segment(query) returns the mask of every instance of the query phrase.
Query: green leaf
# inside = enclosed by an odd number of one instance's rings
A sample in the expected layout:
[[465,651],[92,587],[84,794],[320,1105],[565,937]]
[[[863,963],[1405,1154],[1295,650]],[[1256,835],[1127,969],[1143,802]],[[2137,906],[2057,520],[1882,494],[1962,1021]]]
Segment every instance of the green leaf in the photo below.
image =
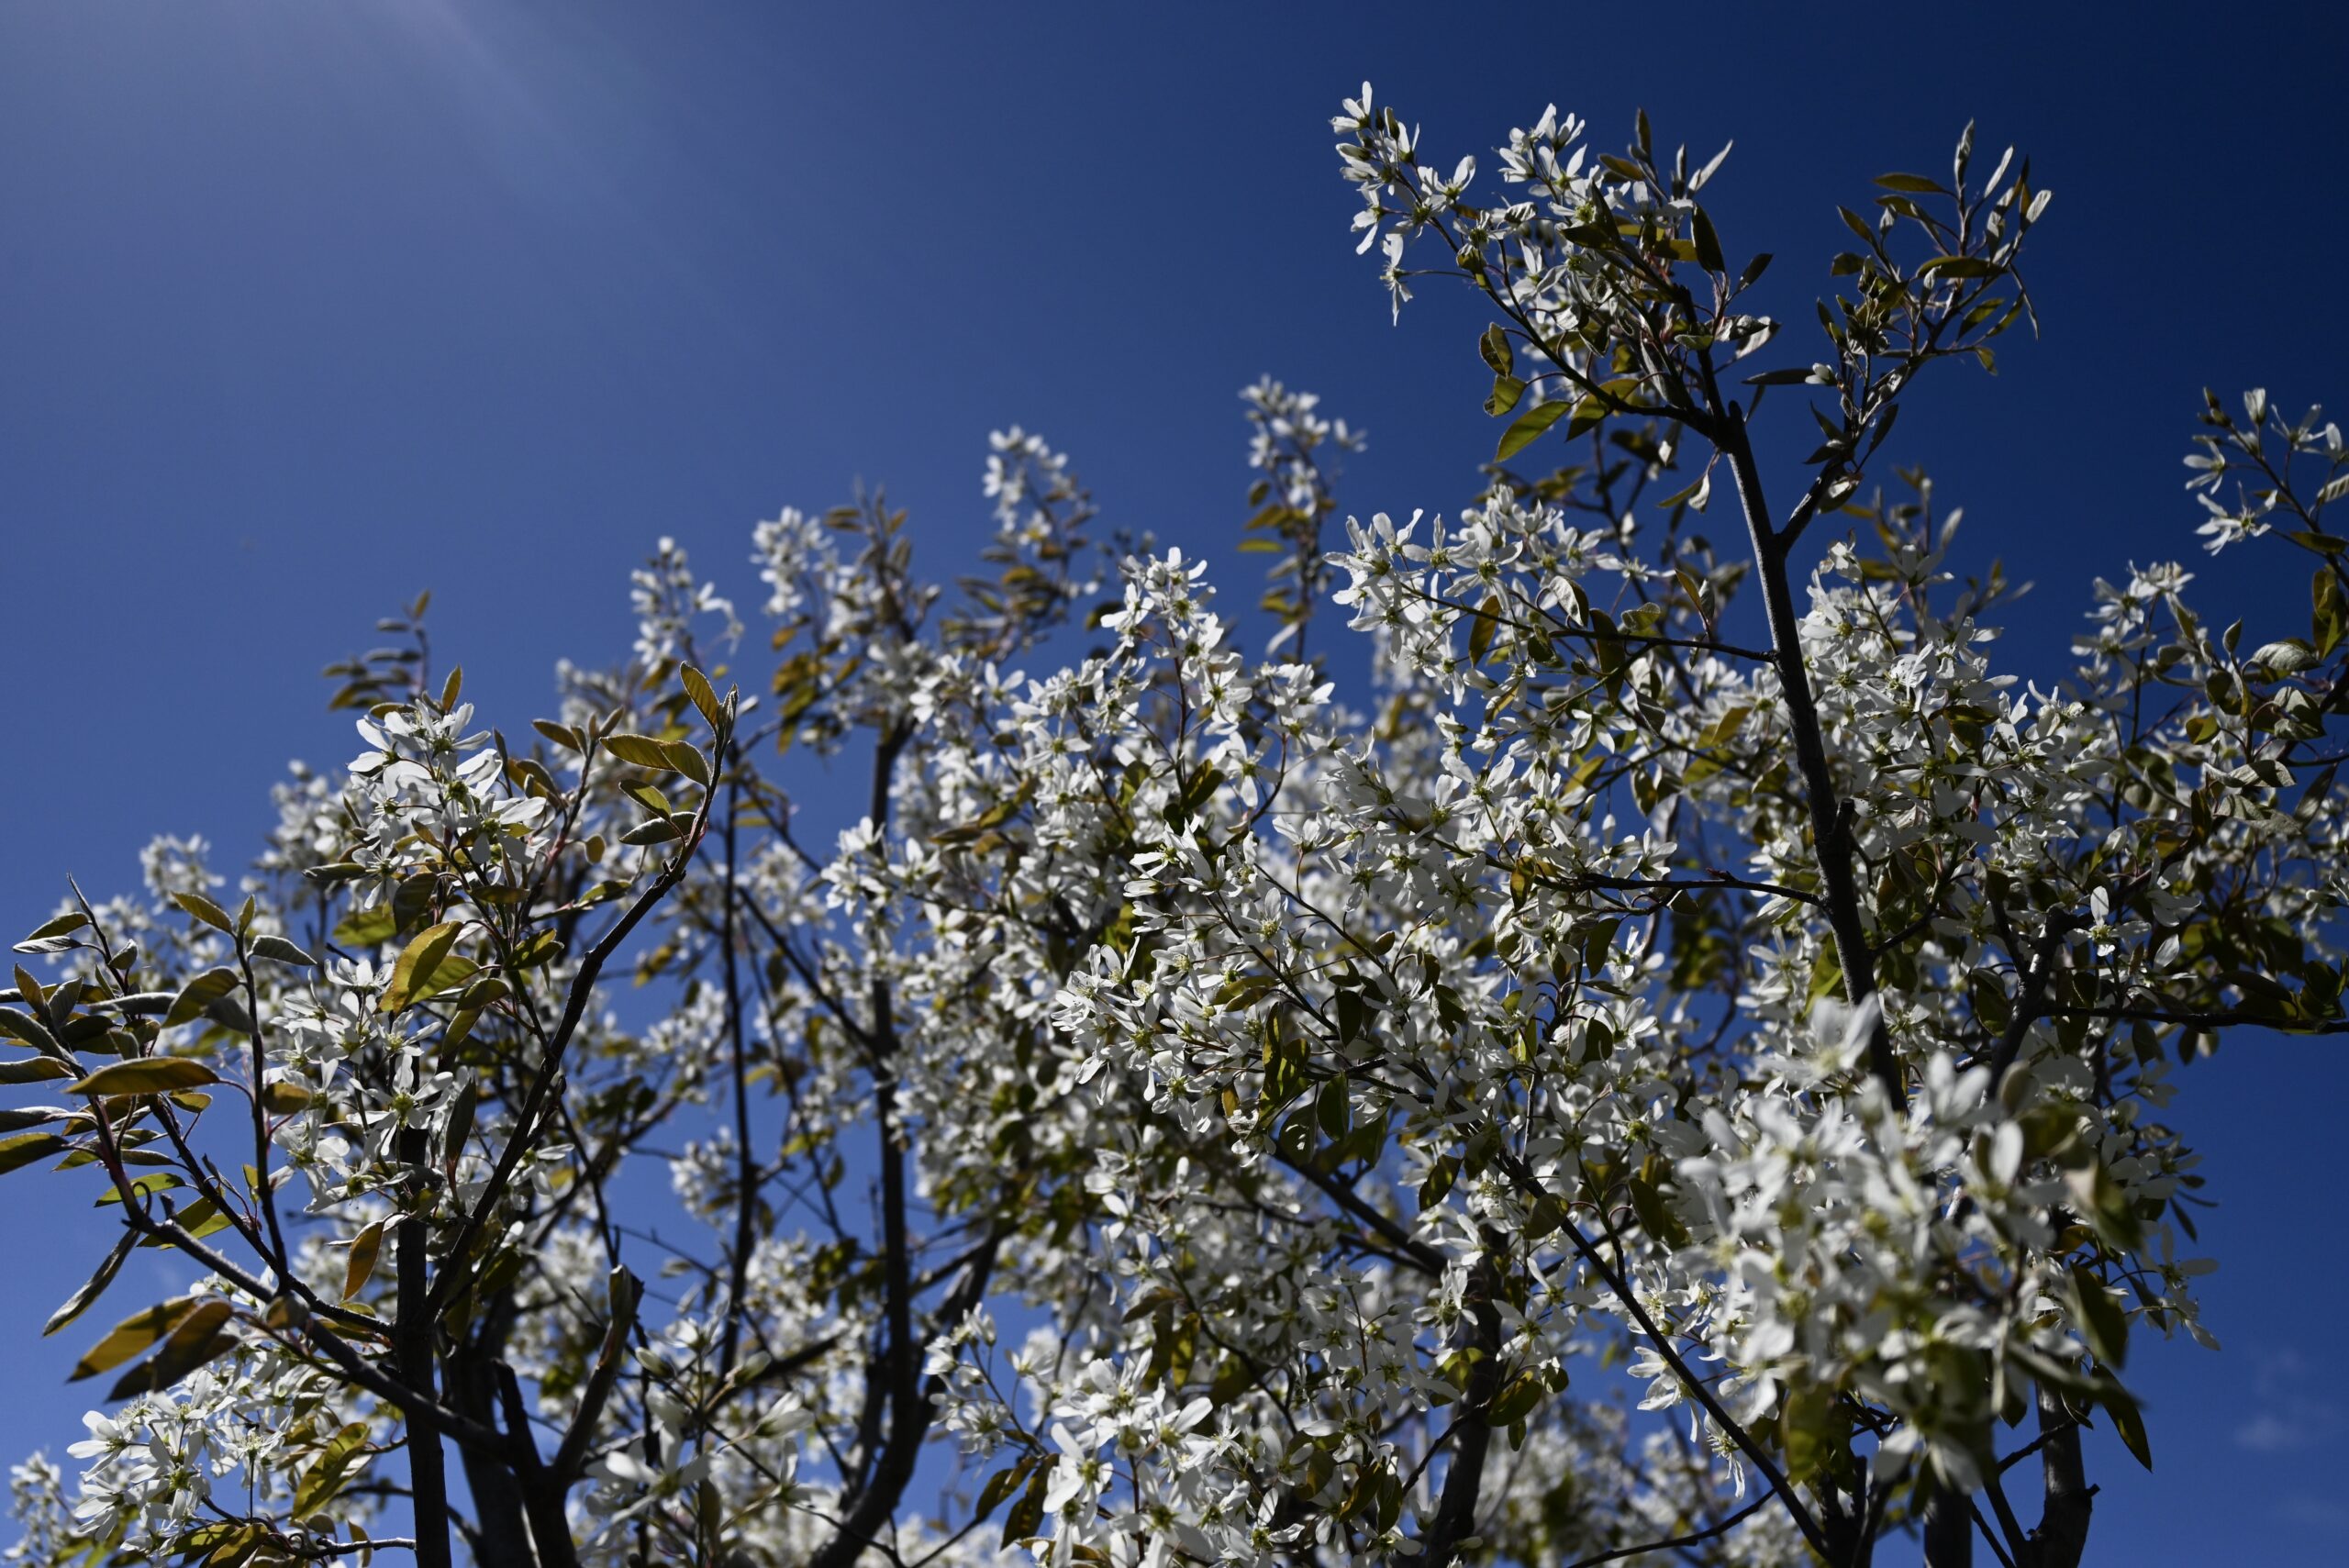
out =
[[1297,1096],[1306,1086],[1306,1049],[1303,1041],[1289,1036],[1279,1026],[1278,1014],[1272,1014],[1266,1019],[1267,1036],[1264,1054],[1264,1078],[1259,1115],[1269,1118]]
[[1892,190],[1915,194],[1951,195],[1946,189],[1934,181],[1922,176],[1908,173],[1896,172],[1876,177],[1875,183]]
[[1518,1373],[1497,1391],[1483,1417],[1487,1425],[1497,1427],[1507,1426],[1528,1417],[1540,1404],[1547,1389],[1540,1374],[1529,1370]]
[[194,1088],[220,1082],[218,1074],[200,1062],[179,1057],[149,1057],[112,1063],[67,1086],[67,1092],[94,1096],[155,1094]]
[[[158,1172],[134,1180],[129,1184],[134,1195],[144,1197],[153,1193],[181,1187],[186,1184],[176,1174],[169,1172]],[[111,1187],[95,1202],[94,1207],[104,1207],[120,1204],[123,1200],[122,1189],[118,1184]]]
[[215,1297],[198,1303],[173,1325],[150,1361],[122,1376],[108,1391],[108,1399],[119,1400],[168,1388],[206,1362],[236,1348],[238,1337],[227,1330],[234,1312],[228,1301]]
[[2337,573],[2328,568],[2315,573],[2311,581],[2314,640],[2321,655],[2329,658],[2349,632],[2349,602],[2345,602]]
[[1574,406],[1571,400],[1560,399],[1536,405],[1521,412],[1503,434],[1497,450],[1496,461],[1505,462],[1522,450],[1568,414]]
[[191,892],[177,892],[170,896],[184,911],[197,919],[224,932],[233,934],[235,928],[228,916],[217,905],[201,894]]
[[389,903],[383,903],[365,909],[354,910],[337,924],[333,933],[334,940],[344,947],[373,949],[380,946],[395,935],[400,924],[397,915]]
[[1811,1383],[1793,1386],[1785,1398],[1780,1416],[1781,1437],[1787,1453],[1788,1476],[1798,1482],[1809,1479],[1825,1467],[1837,1447],[1848,1441],[1850,1429],[1841,1415],[1832,1390]]
[[1485,363],[1501,379],[1513,376],[1513,349],[1506,330],[1497,322],[1486,328],[1479,340],[1479,353]]
[[166,1028],[185,1024],[204,1016],[214,1004],[228,996],[239,984],[239,977],[235,972],[224,967],[215,967],[190,980],[180,991],[164,1017],[163,1023]]
[[1044,1500],[1052,1467],[1039,1465],[1030,1479],[1025,1489],[1008,1513],[1000,1544],[1006,1550],[1019,1541],[1033,1538],[1041,1529],[1044,1513]]
[[409,942],[395,962],[390,984],[378,1003],[382,1013],[396,1013],[432,991],[431,984],[456,940],[462,927],[456,922],[443,922],[427,929]]
[[50,1079],[73,1077],[74,1068],[53,1057],[36,1056],[0,1062],[0,1084],[18,1084]]
[[1317,1123],[1325,1137],[1333,1140],[1343,1138],[1351,1128],[1351,1099],[1347,1078],[1341,1073],[1333,1073],[1323,1084],[1317,1095],[1314,1110]]
[[295,1518],[306,1518],[336,1496],[355,1462],[362,1459],[369,1431],[363,1424],[354,1422],[342,1427],[324,1446],[298,1482],[293,1512]]
[[991,1477],[983,1488],[975,1504],[973,1523],[982,1522],[1008,1497],[1029,1479],[1040,1461],[1038,1456],[1031,1454],[1023,1456],[1011,1466]]
[[1650,1237],[1667,1247],[1677,1248],[1687,1245],[1688,1232],[1660,1189],[1653,1182],[1635,1176],[1629,1184],[1634,1210],[1642,1227]]
[[[518,970],[526,970],[550,963],[560,958],[565,951],[565,945],[551,929],[537,933],[526,940],[516,951],[512,966]],[[614,896],[626,890],[626,884],[618,883],[598,884],[598,888],[611,890],[606,896]]]
[[1482,406],[1488,416],[1497,417],[1509,412],[1518,406],[1526,388],[1526,383],[1511,375],[1497,376],[1492,392]]
[[1918,277],[1944,276],[1963,278],[1989,278],[2003,275],[2007,269],[1995,262],[1980,257],[1941,255],[1928,260],[1918,268]]
[[2116,1432],[2133,1457],[2149,1472],[2154,1469],[2149,1442],[2141,1413],[2133,1398],[2116,1384],[2108,1382],[2099,1392],[2099,1398],[2111,1417]]
[[[173,1217],[177,1227],[190,1237],[200,1240],[229,1226],[229,1217],[222,1212],[208,1198],[200,1198]],[[154,1235],[139,1240],[139,1245],[145,1248],[173,1248],[178,1243],[168,1235]]]
[[1710,220],[1701,207],[1693,207],[1692,212],[1692,236],[1698,263],[1708,272],[1719,274],[1726,272],[1726,265],[1719,238]]
[[166,1336],[196,1304],[194,1296],[181,1296],[158,1304],[118,1323],[78,1361],[67,1381],[80,1381],[111,1369],[140,1354]]
[[1419,1207],[1423,1209],[1441,1202],[1453,1185],[1460,1172],[1460,1162],[1457,1154],[1445,1154],[1432,1163],[1418,1193]]
[[49,1318],[43,1330],[44,1336],[53,1334],[72,1322],[102,1296],[117,1273],[138,1239],[137,1232],[127,1229],[91,1277]]
[[68,1149],[71,1145],[63,1136],[50,1132],[29,1132],[0,1140],[0,1174],[4,1174]]
[[2076,1319],[2090,1350],[2099,1363],[2117,1369],[2125,1363],[2130,1327],[2127,1314],[2111,1294],[2087,1267],[2075,1262],[2069,1271],[2077,1314]]

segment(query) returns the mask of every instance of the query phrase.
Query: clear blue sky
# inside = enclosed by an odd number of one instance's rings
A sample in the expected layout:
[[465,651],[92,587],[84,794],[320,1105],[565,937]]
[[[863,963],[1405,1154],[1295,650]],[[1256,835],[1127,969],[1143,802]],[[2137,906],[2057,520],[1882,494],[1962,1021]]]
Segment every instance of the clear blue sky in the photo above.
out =
[[[315,671],[369,642],[372,617],[429,584],[438,645],[468,667],[468,691],[510,728],[542,707],[553,661],[625,651],[627,568],[668,532],[750,602],[746,529],[783,504],[828,505],[859,478],[887,483],[936,560],[966,552],[986,526],[975,483],[988,428],[1020,421],[1071,450],[1110,515],[1242,573],[1240,387],[1264,371],[1316,389],[1373,437],[1341,491],[1350,510],[1455,507],[1491,443],[1467,303],[1429,290],[1398,328],[1350,238],[1325,117],[1367,75],[1448,155],[1488,149],[1553,99],[1620,142],[1637,104],[1700,156],[1736,138],[1714,210],[1731,250],[1776,251],[1771,307],[1800,324],[1841,231],[1831,211],[1887,168],[1942,169],[1959,125],[2026,148],[2054,198],[2032,273],[2048,336],[2008,347],[1998,380],[1949,374],[1920,395],[1895,443],[1968,509],[1972,549],[2000,551],[2041,586],[2007,654],[2052,675],[2095,573],[2195,552],[2179,460],[2203,384],[2349,404],[2341,94],[2349,35],[2330,6],[848,6],[485,0],[4,0],[0,13],[0,620],[8,744],[0,770],[0,925],[34,924],[74,872],[95,889],[127,884],[150,832],[206,833],[233,866],[270,820],[265,791],[290,755],[335,764],[352,749]],[[2330,1045],[2244,1039],[2191,1074],[2177,1113],[2206,1149],[2216,1194],[2208,1317],[2227,1351],[2149,1346],[2138,1363],[2161,1470],[2148,1479],[2104,1443],[2095,1562],[2340,1562],[2349,1540],[2336,1464],[2349,1418],[2334,1315],[2344,1290]],[[0,1454],[71,1440],[85,1399],[60,1382],[76,1345],[26,1342],[105,1248],[103,1226],[32,1206],[0,1189],[0,1342],[13,1358]],[[2202,580],[2214,608],[2258,608],[2264,588],[2252,556]]]

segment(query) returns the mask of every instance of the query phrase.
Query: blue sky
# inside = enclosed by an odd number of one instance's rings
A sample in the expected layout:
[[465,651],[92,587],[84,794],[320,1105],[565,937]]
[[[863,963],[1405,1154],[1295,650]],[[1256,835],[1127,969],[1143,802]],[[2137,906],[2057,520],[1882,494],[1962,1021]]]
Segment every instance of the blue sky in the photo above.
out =
[[[600,662],[626,651],[626,570],[668,533],[749,604],[751,521],[884,482],[938,562],[961,560],[987,528],[976,482],[988,429],[1019,421],[1071,451],[1113,522],[1152,530],[1245,582],[1240,386],[1270,371],[1371,431],[1341,491],[1347,509],[1453,508],[1490,447],[1470,303],[1431,289],[1397,328],[1352,243],[1325,118],[1368,75],[1442,153],[1484,152],[1553,100],[1618,143],[1637,104],[1700,157],[1736,138],[1712,209],[1731,250],[1776,252],[1767,306],[1799,323],[1871,175],[1940,167],[1967,117],[1989,148],[2018,142],[2054,195],[2032,274],[2047,337],[2006,347],[1999,374],[1929,382],[1894,444],[1969,513],[1968,546],[2040,584],[2006,646],[2011,668],[2054,674],[2094,574],[2195,550],[2179,462],[2201,387],[2265,384],[2287,406],[2349,395],[2349,328],[2329,291],[2348,240],[2338,75],[2349,32],[2321,7],[2027,7],[1623,6],[840,6],[418,0],[7,0],[0,6],[0,646],[11,742],[0,769],[0,922],[31,926],[75,873],[95,889],[128,884],[151,831],[206,834],[233,866],[270,820],[265,791],[292,756],[334,764],[352,749],[316,670],[370,643],[372,618],[429,585],[437,645],[466,666],[468,693],[511,729],[542,706],[557,656]],[[2146,1478],[2107,1443],[2094,1561],[2338,1561],[2349,1536],[2333,1468],[2349,1406],[2330,1315],[2347,1284],[2333,1186],[2334,1095],[2308,1087],[2321,1044],[2243,1039],[2190,1073],[2176,1114],[2204,1146],[2216,1195],[2208,1318],[2228,1350],[2139,1351],[2160,1473]],[[60,1383],[75,1346],[21,1347],[105,1247],[102,1227],[27,1204],[32,1186],[0,1194],[0,1343],[17,1348],[0,1454],[69,1440],[84,1401]],[[2248,554],[2200,573],[2206,604],[2232,615],[2305,592]]]

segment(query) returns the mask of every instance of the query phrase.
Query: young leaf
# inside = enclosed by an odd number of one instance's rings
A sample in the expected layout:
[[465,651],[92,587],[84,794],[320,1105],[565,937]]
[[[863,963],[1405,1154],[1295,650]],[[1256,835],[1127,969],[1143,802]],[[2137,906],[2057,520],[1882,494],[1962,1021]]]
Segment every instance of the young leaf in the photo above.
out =
[[1496,378],[1492,391],[1483,406],[1486,415],[1497,417],[1512,410],[1520,403],[1527,383],[1511,375],[1503,375]]
[[1962,278],[1987,278],[2003,275],[2005,269],[1986,258],[1968,256],[1942,255],[1932,258],[1920,264],[1918,270],[1918,276],[1943,276]]
[[2087,1267],[2075,1263],[2069,1272],[2078,1311],[2078,1324],[2090,1349],[2101,1364],[2119,1369],[2125,1362],[2130,1327],[2126,1313],[2114,1297]]
[[43,1329],[44,1336],[50,1335],[70,1324],[99,1298],[116,1276],[138,1240],[137,1232],[126,1229],[118,1240],[90,1278],[50,1317]]
[[25,940],[27,943],[44,941],[68,935],[88,924],[88,917],[78,910],[56,917],[46,922],[28,934]]
[[2099,1399],[2112,1418],[2114,1429],[2125,1446],[2141,1465],[2149,1472],[2154,1469],[2149,1442],[2139,1409],[2133,1398],[2117,1385],[2108,1383],[2099,1392]]
[[0,1174],[4,1174],[68,1149],[71,1145],[65,1138],[51,1132],[30,1132],[0,1140]]
[[669,769],[683,774],[706,789],[710,785],[712,776],[706,759],[698,750],[686,741],[662,742],[661,750]]
[[605,737],[604,748],[625,763],[667,772],[675,771],[662,742],[645,736],[621,733]]
[[1521,412],[1503,434],[1497,450],[1496,461],[1507,461],[1526,448],[1570,412],[1574,406],[1571,400],[1560,399],[1536,405]]
[[204,1015],[216,1003],[228,996],[239,984],[239,978],[235,972],[224,967],[215,967],[191,979],[176,996],[162,1020],[166,1028],[174,1027],[190,1022]]
[[378,1003],[381,1011],[387,1014],[398,1012],[431,991],[434,979],[451,949],[462,927],[457,922],[443,922],[427,929],[409,942],[395,962],[391,982]]
[[723,713],[709,681],[697,668],[688,664],[681,667],[680,679],[690,701],[714,731],[721,728]]
[[1506,331],[1498,323],[1488,327],[1481,337],[1479,344],[1480,356],[1497,377],[1508,378],[1513,375],[1513,348]]
[[361,1230],[352,1241],[347,1264],[342,1296],[346,1301],[356,1297],[368,1283],[379,1257],[384,1233],[384,1224],[378,1220]]
[[[129,1184],[133,1195],[142,1198],[153,1193],[182,1187],[185,1184],[181,1177],[172,1172],[157,1172],[132,1181]],[[93,1206],[103,1207],[120,1204],[124,1199],[120,1185],[109,1186]]]
[[83,1356],[69,1375],[68,1382],[84,1380],[128,1362],[164,1338],[196,1304],[194,1296],[181,1296],[161,1303],[121,1321]]
[[166,1093],[220,1082],[218,1074],[200,1062],[179,1057],[149,1057],[112,1063],[67,1086],[67,1092],[97,1097]]
[[201,894],[191,892],[179,892],[172,895],[173,902],[187,913],[204,923],[232,935],[235,928],[228,916],[217,905]]
[[200,1302],[175,1323],[150,1361],[128,1373],[110,1388],[107,1398],[118,1400],[167,1389],[209,1361],[235,1348],[239,1339],[227,1329],[234,1311],[228,1301],[215,1297]]
[[1726,265],[1719,237],[1709,218],[1700,206],[1692,209],[1692,228],[1693,240],[1699,266],[1709,272],[1718,274],[1726,272]]
[[254,956],[297,967],[315,968],[318,966],[317,959],[296,944],[280,935],[265,934],[254,939],[251,951]]
[[991,1477],[983,1488],[974,1507],[974,1522],[982,1522],[1030,1477],[1039,1461],[1036,1455],[1024,1455],[1010,1467]]
[[363,1459],[369,1429],[362,1423],[345,1424],[323,1448],[297,1484],[294,1510],[295,1518],[306,1517],[334,1498],[355,1462]]

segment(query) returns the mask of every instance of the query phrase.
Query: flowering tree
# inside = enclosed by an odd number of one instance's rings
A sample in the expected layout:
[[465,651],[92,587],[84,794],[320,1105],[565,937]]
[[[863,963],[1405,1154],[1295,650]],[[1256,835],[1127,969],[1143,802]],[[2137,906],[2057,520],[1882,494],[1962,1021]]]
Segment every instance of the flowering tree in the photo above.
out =
[[[1862,493],[1910,382],[1941,359],[1977,359],[2030,308],[2017,257],[2047,201],[2022,165],[1890,176],[1832,271],[1821,361],[1749,373],[1780,329],[1742,303],[1769,258],[1734,265],[1698,199],[1721,162],[1590,155],[1553,110],[1501,151],[1502,201],[1472,201],[1474,162],[1440,176],[1366,87],[1334,124],[1397,308],[1430,275],[1472,284],[1504,437],[1457,518],[1354,521],[1326,556],[1334,457],[1358,438],[1275,382],[1251,388],[1252,544],[1275,556],[1267,655],[1241,653],[1197,560],[1097,542],[1094,505],[1060,455],[1018,429],[994,439],[991,574],[944,591],[916,574],[901,517],[877,500],[756,528],[774,661],[750,681],[734,614],[667,541],[634,584],[640,638],[623,670],[562,669],[557,717],[483,728],[412,612],[384,624],[397,643],[336,670],[364,748],[344,770],[281,785],[279,830],[233,895],[191,844],[158,841],[142,897],[72,899],[28,937],[0,1023],[26,1050],[0,1075],[63,1102],[7,1109],[0,1171],[48,1162],[122,1218],[121,1238],[50,1330],[95,1307],[135,1248],[176,1251],[201,1277],[95,1336],[74,1375],[113,1377],[76,1493],[40,1458],[16,1471],[20,1560],[253,1564],[469,1553],[483,1564],[1077,1562],[1866,1562],[1887,1532],[1920,1529],[1929,1562],[2077,1563],[2091,1521],[2079,1429],[2103,1424],[2151,1462],[2123,1372],[2133,1329],[2195,1336],[2192,1155],[2163,1118],[2171,1071],[2235,1025],[2341,1032],[2339,715],[2349,675],[2343,550],[2321,515],[2349,486],[2337,428],[2210,402],[2194,463],[2209,544],[2306,552],[2312,611],[2257,639],[2204,625],[2168,564],[2101,584],[2068,679],[2019,687],[1986,658],[2005,579],[1954,580],[1931,487]],[[867,770],[865,809],[829,847],[796,830],[788,769],[806,756]],[[1773,476],[1748,434],[1765,404],[1805,401],[1821,442]],[[1326,603],[1365,636],[1366,680],[1309,631]],[[1011,671],[1090,637],[1090,651],[1039,680]],[[1716,485],[1739,520],[1715,547]]]

